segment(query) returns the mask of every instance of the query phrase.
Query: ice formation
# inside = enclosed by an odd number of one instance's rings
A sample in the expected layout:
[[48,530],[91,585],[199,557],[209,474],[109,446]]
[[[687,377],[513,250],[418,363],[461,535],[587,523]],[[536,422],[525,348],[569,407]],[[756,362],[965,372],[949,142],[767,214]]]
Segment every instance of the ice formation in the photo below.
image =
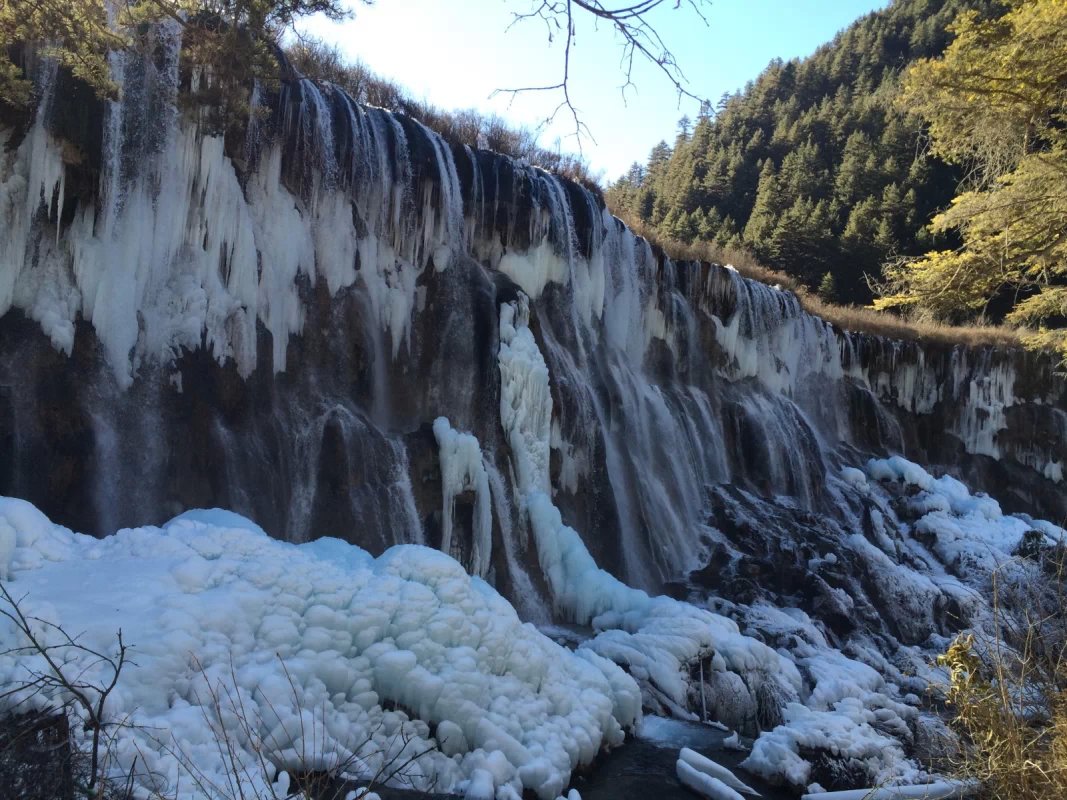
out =
[[[988,594],[991,575],[1000,569],[1002,582],[1029,581],[1037,566],[1018,559],[1018,550],[1028,532],[1035,533],[1047,548],[1067,542],[1067,530],[1047,522],[1004,514],[996,501],[983,494],[973,494],[959,481],[947,475],[936,478],[920,466],[901,457],[869,460],[863,473],[853,467],[842,470],[846,482],[872,497],[888,489],[901,499],[908,516],[895,522],[902,539],[889,540],[884,522],[874,544],[858,533],[847,538],[851,547],[867,561],[869,571],[885,572],[884,582],[899,587],[903,604],[907,595],[924,598],[920,604],[926,608],[942,593],[957,603],[964,622],[980,628],[993,622],[979,593]],[[782,724],[757,736],[744,766],[756,775],[802,787],[809,783],[811,764],[803,752],[828,752],[866,766],[873,785],[921,784],[929,778],[905,753],[921,714],[891,679],[895,671],[873,660],[863,663],[831,647],[801,611],[762,606],[744,611],[750,626],[765,631],[787,631],[799,640],[789,654],[805,677],[804,701],[787,703]],[[919,787],[883,788],[885,797],[923,797]],[[959,784],[936,784],[936,796],[961,796]],[[894,514],[884,496],[879,500],[886,516]],[[899,561],[887,557],[886,551],[896,554]],[[923,685],[934,679],[932,675],[919,682]],[[935,627],[927,623],[927,635]],[[930,643],[939,646],[933,634]]]
[[[512,607],[482,580],[467,575],[449,556],[418,546],[398,546],[376,559],[352,545],[328,538],[297,546],[270,539],[245,519],[214,511],[183,515],[159,528],[126,529],[100,541],[56,526],[25,501],[2,499],[0,520],[17,532],[11,587],[22,599],[23,611],[81,635],[83,645],[111,652],[119,629],[136,654],[108,703],[109,720],[127,719],[116,735],[114,771],[123,775],[139,757],[141,771],[168,786],[189,786],[189,764],[222,786],[231,774],[216,741],[222,735],[235,746],[248,792],[267,791],[266,783],[287,769],[342,764],[357,779],[436,744],[409,774],[415,788],[454,789],[478,797],[501,797],[504,786],[552,800],[566,787],[571,769],[590,762],[603,747],[621,742],[624,729],[634,725],[640,710],[630,700],[637,690],[620,668],[589,654],[572,654],[520,621]],[[40,657],[0,657],[0,683],[10,688],[28,680]],[[90,684],[106,674],[98,660],[72,651],[64,665]],[[272,769],[263,775],[253,749],[261,744]],[[15,634],[5,619],[2,638],[13,643]],[[62,698],[36,695],[30,703],[45,704]]]
[[503,305],[500,310],[500,342],[498,360],[501,382],[500,419],[512,451],[518,487],[521,492],[538,491],[549,492],[549,460],[552,407],[548,368],[529,327],[529,304],[524,295],[517,303]]
[[679,759],[676,764],[676,773],[679,780],[682,784],[710,800],[743,800],[743,796],[719,779],[695,768],[686,761]]
[[[511,445],[519,489],[523,492],[540,564],[553,593],[555,605],[573,622],[592,625],[600,634],[580,647],[626,666],[630,674],[663,696],[677,712],[686,714],[688,685],[685,674],[688,665],[702,657],[711,658],[716,669],[742,673],[755,689],[761,682],[780,683],[786,693],[799,687],[800,680],[792,665],[761,643],[739,634],[735,622],[668,597],[652,597],[640,590],[631,588],[598,567],[577,532],[563,523],[560,513],[543,489],[548,480],[549,421],[551,417],[548,369],[527,324],[526,304],[521,299],[518,304],[502,309],[500,322],[501,420]],[[639,697],[630,701],[639,705]]]
[[734,775],[731,771],[708,758],[703,756],[689,748],[682,748],[679,753],[679,764],[685,764],[690,770],[695,771],[713,778],[737,794],[760,796],[757,792]]
[[[381,144],[390,137],[405,147],[405,134],[392,114],[355,105],[347,96],[304,80],[290,90],[319,123],[302,131],[303,154],[322,171],[310,199],[294,196],[284,185],[282,147],[275,144],[259,155],[257,167],[243,189],[220,136],[206,135],[171,109],[161,120],[126,120],[145,111],[126,100],[109,103],[102,195],[95,204],[82,204],[64,234],[36,252],[30,250],[41,209],[59,232],[65,170],[62,145],[47,129],[46,118],[55,99],[47,82],[34,126],[0,168],[0,212],[9,233],[0,252],[0,316],[14,305],[36,320],[58,349],[70,352],[78,316],[92,323],[120,383],[128,386],[143,361],[172,360],[182,349],[207,348],[219,362],[233,359],[244,376],[256,366],[256,324],[261,323],[271,335],[273,370],[285,370],[289,336],[301,332],[306,314],[299,292],[300,276],[325,283],[332,294],[361,280],[381,327],[390,335],[393,358],[407,338],[416,302],[416,280],[431,260],[439,270],[448,266],[451,244],[462,236],[459,190],[450,151],[438,137],[425,132],[436,148],[436,182],[445,188],[440,204],[432,202],[429,185],[416,184],[403,152],[390,161]],[[155,91],[176,91],[180,34],[167,27],[160,66],[129,65],[119,82],[149,82]],[[126,124],[159,127],[158,139],[143,153],[131,177],[122,158]],[[348,151],[349,163],[336,163],[330,104],[342,103],[352,131],[363,140]],[[419,213],[400,213],[413,195],[420,195]],[[365,177],[350,194],[341,178]]]
[[442,477],[442,490],[444,506],[442,510],[442,536],[441,551],[451,553],[454,504],[456,496],[467,490],[474,490],[475,497],[473,536],[470,573],[483,577],[488,573],[492,543],[492,512],[488,474],[483,463],[481,448],[476,438],[470,434],[455,431],[445,417],[440,417],[433,423],[433,431],[439,446]]
[[903,787],[875,787],[842,791],[809,793],[802,796],[801,800],[954,800],[971,796],[975,788],[972,784],[952,781],[942,781],[934,783]]
[[[546,495],[533,488],[526,502],[542,565],[561,611],[600,632],[571,653],[535,631],[493,589],[442,553],[417,546],[396,546],[377,559],[349,544],[326,538],[298,546],[272,540],[246,518],[219,510],[186,512],[160,528],[127,529],[99,541],[55,526],[27,502],[0,501],[0,529],[15,532],[10,585],[25,597],[24,610],[69,631],[84,632],[85,644],[108,652],[120,627],[137,652],[108,708],[114,719],[129,714],[132,725],[118,732],[116,772],[142,757],[158,781],[175,783],[189,762],[224,780],[215,739],[221,733],[266,745],[270,770],[256,773],[253,752],[241,750],[254,790],[300,766],[350,762],[346,770],[356,778],[401,755],[396,734],[401,730],[411,751],[433,746],[411,779],[418,785],[448,786],[476,800],[503,798],[527,788],[550,800],[566,787],[570,772],[622,737],[640,718],[642,698],[634,677],[685,716],[688,662],[707,657],[713,669],[782,682],[795,698],[784,706],[782,723],[758,735],[744,768],[771,781],[807,786],[811,768],[803,752],[828,752],[867,764],[873,783],[920,783],[925,777],[903,750],[918,713],[879,672],[831,648],[806,616],[796,610],[753,607],[741,615],[749,629],[795,631],[792,649],[780,653],[740,632],[737,623],[693,606],[631,589],[600,570]],[[917,516],[912,531],[950,532],[963,523],[983,529],[983,539],[971,538],[982,552],[1008,555],[1026,530],[1038,530],[1051,544],[1066,532],[1048,523],[1005,516],[990,498],[972,495],[959,483],[896,457],[866,464],[870,493],[892,483],[915,487],[908,495]],[[732,772],[684,748],[677,767],[679,781],[714,800],[752,793]],[[480,460],[480,449],[439,419],[437,435],[453,459],[467,449],[460,476]],[[10,656],[0,659],[0,682],[10,686],[25,680],[37,661]],[[217,720],[217,704],[243,703],[242,718],[226,712]],[[71,661],[93,681],[102,667]],[[886,797],[919,797],[904,787]],[[950,797],[960,786],[940,783]]]

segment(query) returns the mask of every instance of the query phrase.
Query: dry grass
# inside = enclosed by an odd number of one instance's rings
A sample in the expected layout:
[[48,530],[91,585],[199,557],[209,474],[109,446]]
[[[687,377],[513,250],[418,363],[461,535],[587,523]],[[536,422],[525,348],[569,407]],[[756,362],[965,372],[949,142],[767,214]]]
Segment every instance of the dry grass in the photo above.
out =
[[994,582],[994,632],[987,636],[971,634],[958,638],[940,661],[951,673],[943,694],[954,715],[953,725],[962,739],[962,747],[952,766],[960,777],[977,782],[982,788],[980,796],[992,800],[1038,800],[1067,797],[1067,603],[1064,578],[1065,552],[1062,546],[1040,557],[1044,569],[1024,580],[1005,581],[1001,590],[999,575]]
[[1002,326],[982,325],[954,326],[927,319],[906,319],[892,313],[876,311],[867,307],[839,305],[826,302],[791,276],[763,266],[748,252],[731,248],[722,248],[710,243],[687,244],[662,238],[642,222],[623,216],[623,221],[635,232],[676,260],[692,260],[721,264],[729,264],[745,277],[788,290],[796,294],[805,310],[844,330],[903,340],[970,346],[1023,347],[1023,338],[1030,331]]
[[962,344],[970,347],[991,346],[1003,348],[1022,347],[1025,331],[1004,326],[983,325],[955,326],[921,318],[905,319],[888,312],[879,312],[867,307],[838,305],[827,303],[811,292],[801,288],[798,294],[805,309],[841,328],[846,330],[905,340],[942,343],[948,345]]

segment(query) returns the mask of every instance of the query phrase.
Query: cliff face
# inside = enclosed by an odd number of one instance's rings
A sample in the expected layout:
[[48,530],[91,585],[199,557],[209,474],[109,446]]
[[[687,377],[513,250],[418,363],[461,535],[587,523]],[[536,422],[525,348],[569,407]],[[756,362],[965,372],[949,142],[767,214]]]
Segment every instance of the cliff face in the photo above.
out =
[[[156,58],[123,66],[124,101],[95,106],[62,76],[41,67],[42,100],[35,116],[1,129],[0,205],[0,493],[27,498],[62,524],[96,533],[160,521],[188,507],[226,507],[255,518],[273,535],[292,540],[331,533],[377,552],[396,542],[443,542],[469,567],[487,501],[469,476],[446,495],[436,417],[477,438],[492,491],[490,576],[519,605],[547,616],[548,597],[527,538],[514,444],[500,421],[514,398],[502,397],[501,310],[529,300],[529,328],[547,365],[551,395],[547,458],[553,500],[602,566],[632,585],[655,590],[707,567],[726,539],[755,558],[779,558],[735,524],[739,503],[794,529],[861,526],[866,503],[839,477],[842,466],[893,453],[958,476],[1012,510],[1060,520],[1067,516],[1061,467],[1066,451],[1065,385],[1046,358],[1028,353],[896,342],[845,332],[805,313],[793,295],[744,279],[727,266],[670,261],[607,213],[600,198],[572,183],[496,154],[452,145],[414,121],[358,105],[336,88],[293,79],[276,96],[257,92],[245,142],[223,141],[176,111],[178,38],[162,32]],[[744,572],[735,553],[723,575]]]

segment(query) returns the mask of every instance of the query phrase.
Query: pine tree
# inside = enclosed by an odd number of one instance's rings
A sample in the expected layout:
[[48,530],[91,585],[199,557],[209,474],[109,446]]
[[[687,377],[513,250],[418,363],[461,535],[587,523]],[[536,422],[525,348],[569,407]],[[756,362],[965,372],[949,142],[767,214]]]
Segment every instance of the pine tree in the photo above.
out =
[[873,153],[873,145],[867,136],[861,131],[854,131],[848,137],[835,179],[834,188],[834,197],[840,201],[843,206],[850,207],[863,198],[873,193],[873,176],[867,168],[868,161]]
[[828,271],[823,276],[819,283],[817,291],[818,296],[825,302],[830,303],[838,303],[838,296],[836,282],[833,273]]
[[692,123],[689,115],[685,115],[679,119],[677,125],[677,136],[679,142],[683,142],[689,139],[692,129]]
[[745,227],[743,237],[746,244],[762,258],[770,258],[770,240],[786,207],[779,179],[772,160],[767,159],[760,172],[759,184],[754,207]]

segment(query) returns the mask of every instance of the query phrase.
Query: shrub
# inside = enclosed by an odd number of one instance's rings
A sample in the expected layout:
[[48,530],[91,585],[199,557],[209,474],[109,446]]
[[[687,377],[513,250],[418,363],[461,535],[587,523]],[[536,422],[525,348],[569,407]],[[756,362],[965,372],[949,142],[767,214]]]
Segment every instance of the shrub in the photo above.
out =
[[[954,716],[952,724],[961,737],[961,747],[954,764],[961,777],[979,782],[983,796],[1000,800],[1034,800],[1067,796],[1067,612],[1064,551],[1062,547],[1036,556],[1039,565],[1029,564],[1024,572],[1014,572],[1014,579],[1002,582],[1000,573],[994,576],[994,615],[992,636],[970,633],[958,637],[939,661],[950,673],[944,696]],[[1029,578],[1017,580],[1021,573]]]

